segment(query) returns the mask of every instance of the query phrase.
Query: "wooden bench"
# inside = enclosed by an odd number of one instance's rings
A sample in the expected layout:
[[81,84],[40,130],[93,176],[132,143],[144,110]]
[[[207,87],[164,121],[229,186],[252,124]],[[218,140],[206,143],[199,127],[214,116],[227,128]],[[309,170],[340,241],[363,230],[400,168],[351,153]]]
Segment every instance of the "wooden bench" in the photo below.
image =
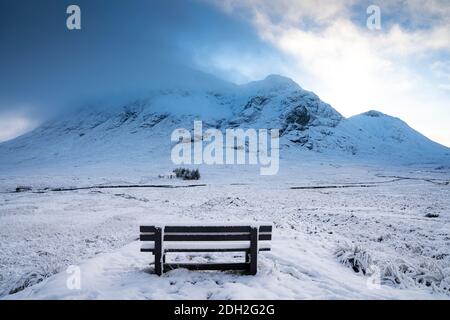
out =
[[[258,251],[270,251],[270,242],[272,234],[272,225],[266,225],[253,226],[237,225],[180,226],[177,225],[158,226],[145,225],[140,227],[140,240],[144,242],[140,252],[151,252],[155,257],[155,273],[160,276],[165,272],[178,268],[186,268],[192,270],[244,270],[254,276],[257,272],[257,263]],[[165,255],[169,252],[245,252],[245,262],[239,263],[209,263],[205,264],[191,263],[166,263]]]

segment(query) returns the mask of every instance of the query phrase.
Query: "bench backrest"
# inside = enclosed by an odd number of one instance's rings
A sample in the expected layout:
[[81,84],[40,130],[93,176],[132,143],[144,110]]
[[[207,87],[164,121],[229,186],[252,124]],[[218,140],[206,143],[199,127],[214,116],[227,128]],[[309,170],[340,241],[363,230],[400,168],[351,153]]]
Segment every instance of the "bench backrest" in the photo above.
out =
[[272,234],[272,225],[261,225],[256,227],[248,226],[229,226],[225,225],[209,226],[171,226],[169,225],[164,227],[148,226],[140,226],[140,241],[154,241],[158,228],[163,232],[163,241],[250,241],[252,228],[256,228],[258,232],[258,241],[264,241],[271,240]]

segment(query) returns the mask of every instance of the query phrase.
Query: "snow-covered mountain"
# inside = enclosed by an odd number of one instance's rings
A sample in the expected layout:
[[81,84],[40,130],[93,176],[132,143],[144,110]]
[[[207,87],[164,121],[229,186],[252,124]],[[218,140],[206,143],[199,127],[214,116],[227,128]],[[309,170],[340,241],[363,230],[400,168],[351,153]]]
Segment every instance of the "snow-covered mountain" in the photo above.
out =
[[203,120],[204,127],[227,128],[280,128],[282,152],[316,152],[363,160],[368,159],[401,163],[450,162],[450,149],[430,140],[411,128],[401,120],[375,111],[371,111],[346,119],[328,104],[323,102],[314,93],[304,90],[290,79],[276,75],[270,75],[266,79],[238,86],[202,74],[185,86],[176,85],[171,89],[158,89],[150,90],[137,99],[125,99],[121,102],[100,102],[92,104],[47,122],[35,130],[18,138],[0,145],[0,165],[4,168],[62,163],[80,165],[104,161],[131,162],[170,158],[171,141],[170,134],[176,128],[192,129],[194,120]]

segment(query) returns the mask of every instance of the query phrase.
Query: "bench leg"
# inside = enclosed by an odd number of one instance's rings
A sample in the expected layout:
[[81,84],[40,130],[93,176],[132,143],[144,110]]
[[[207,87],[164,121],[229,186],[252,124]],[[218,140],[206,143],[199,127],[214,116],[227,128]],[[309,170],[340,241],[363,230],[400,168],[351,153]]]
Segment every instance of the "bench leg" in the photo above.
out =
[[258,239],[259,235],[258,234],[258,228],[252,228],[251,230],[250,245],[250,253],[249,251],[250,260],[249,271],[250,275],[256,275],[257,273],[257,266],[258,246]]
[[155,273],[160,277],[163,273],[163,260],[162,243],[163,239],[162,236],[162,232],[161,228],[156,228],[155,235],[155,248],[154,252],[155,258]]

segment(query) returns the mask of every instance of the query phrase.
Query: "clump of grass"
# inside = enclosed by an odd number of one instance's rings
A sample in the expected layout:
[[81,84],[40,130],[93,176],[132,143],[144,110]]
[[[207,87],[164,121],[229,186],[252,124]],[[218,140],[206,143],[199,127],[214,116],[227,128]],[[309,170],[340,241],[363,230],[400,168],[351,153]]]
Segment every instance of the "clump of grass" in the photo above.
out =
[[335,255],[339,262],[346,266],[351,268],[357,273],[361,273],[365,275],[369,272],[372,261],[370,254],[360,247],[355,245],[344,244],[335,251]]
[[29,287],[37,284],[41,282],[60,271],[60,270],[53,267],[49,265],[39,265],[21,274],[15,275],[11,274],[10,273],[8,277],[9,283],[4,283],[2,288],[0,286],[0,296],[10,294],[14,294],[23,290]]
[[190,170],[191,169],[182,168],[178,168],[174,170],[173,171],[178,179],[179,178],[180,178],[184,180],[199,180],[200,178],[200,174],[198,169]]

